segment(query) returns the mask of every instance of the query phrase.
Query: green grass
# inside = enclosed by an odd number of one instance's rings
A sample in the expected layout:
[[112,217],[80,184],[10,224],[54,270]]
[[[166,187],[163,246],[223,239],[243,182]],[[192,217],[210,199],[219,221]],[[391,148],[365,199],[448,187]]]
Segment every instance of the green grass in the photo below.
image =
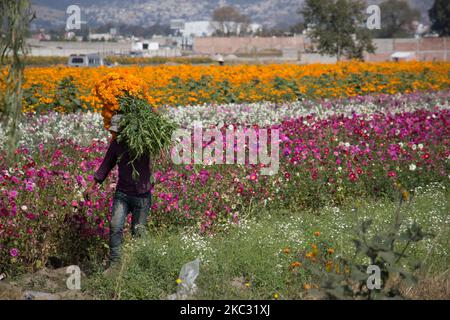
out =
[[[335,256],[353,257],[354,249],[351,239],[355,236],[354,229],[361,222],[369,218],[374,219],[373,232],[383,231],[392,223],[395,210],[398,204],[389,200],[365,201],[358,199],[353,205],[340,208],[327,207],[317,212],[266,212],[256,211],[246,220],[237,225],[229,225],[224,232],[211,236],[201,236],[190,230],[174,231],[151,231],[145,239],[126,241],[122,268],[109,276],[104,276],[100,273],[92,276],[83,288],[100,299],[165,299],[177,289],[176,281],[181,266],[197,257],[201,259],[200,274],[196,282],[199,287],[196,299],[272,299],[275,293],[286,299],[300,299],[305,297],[304,285],[313,281],[311,273],[301,267],[294,273],[288,267],[296,258],[295,253],[310,249],[312,243],[321,243],[335,250]],[[404,226],[416,221],[426,231],[431,233],[435,236],[410,247],[407,252],[411,259],[418,259],[424,263],[421,271],[421,275],[430,276],[444,272],[449,268],[450,229],[449,190],[441,185],[432,185],[426,188],[418,189],[411,201],[402,207]],[[282,252],[286,248],[290,248],[291,253]],[[320,231],[320,236],[313,235],[315,231]]]

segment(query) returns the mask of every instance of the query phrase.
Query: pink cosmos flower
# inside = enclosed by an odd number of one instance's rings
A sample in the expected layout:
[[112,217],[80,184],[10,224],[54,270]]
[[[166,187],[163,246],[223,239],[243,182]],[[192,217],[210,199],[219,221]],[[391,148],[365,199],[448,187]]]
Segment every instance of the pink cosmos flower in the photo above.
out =
[[389,173],[388,171],[388,176],[391,177],[396,177],[397,174],[395,173],[397,172],[391,171]]
[[10,252],[10,256],[15,257],[17,257],[19,253],[18,249],[14,248],[12,248],[11,250],[10,248],[9,254]]
[[9,197],[13,199],[17,197],[18,193],[16,190],[11,190],[9,193]]

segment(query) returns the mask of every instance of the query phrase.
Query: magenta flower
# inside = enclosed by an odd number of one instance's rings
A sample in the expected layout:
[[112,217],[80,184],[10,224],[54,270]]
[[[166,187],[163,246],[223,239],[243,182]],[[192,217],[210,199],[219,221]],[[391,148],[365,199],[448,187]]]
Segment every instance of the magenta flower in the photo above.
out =
[[13,199],[17,197],[18,193],[16,190],[11,190],[9,193],[9,197]]
[[19,253],[18,249],[14,248],[12,248],[11,250],[10,248],[9,254],[10,252],[10,256],[15,257],[17,257]]

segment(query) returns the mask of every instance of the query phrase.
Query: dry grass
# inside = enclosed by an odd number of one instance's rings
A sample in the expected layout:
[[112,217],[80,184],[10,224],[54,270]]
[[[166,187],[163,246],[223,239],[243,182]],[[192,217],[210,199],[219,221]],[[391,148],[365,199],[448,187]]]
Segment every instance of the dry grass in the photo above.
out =
[[418,284],[412,287],[406,287],[402,288],[403,293],[407,299],[420,300],[450,300],[450,273],[448,269],[445,272],[439,275],[425,277],[418,282]]

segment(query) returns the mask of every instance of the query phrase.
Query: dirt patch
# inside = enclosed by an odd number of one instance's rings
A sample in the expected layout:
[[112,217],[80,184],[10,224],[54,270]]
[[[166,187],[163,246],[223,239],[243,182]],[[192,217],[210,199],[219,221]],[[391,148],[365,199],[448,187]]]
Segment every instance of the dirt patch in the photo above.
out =
[[[66,268],[61,268],[57,269],[44,269],[32,274],[26,274],[11,280],[5,279],[0,281],[0,299],[3,300],[80,300],[91,299],[93,298],[80,290],[69,290],[66,282],[69,276],[66,272]],[[81,284],[86,277],[82,272],[81,277]]]

